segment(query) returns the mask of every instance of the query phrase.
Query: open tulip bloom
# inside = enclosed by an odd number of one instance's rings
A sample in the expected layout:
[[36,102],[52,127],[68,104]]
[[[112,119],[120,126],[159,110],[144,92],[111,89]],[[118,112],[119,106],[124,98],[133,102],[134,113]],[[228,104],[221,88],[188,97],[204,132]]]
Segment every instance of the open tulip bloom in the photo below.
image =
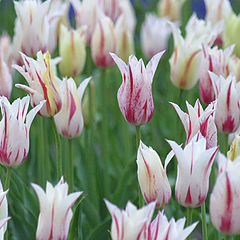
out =
[[207,196],[209,185],[209,178],[214,158],[218,150],[218,147],[214,147],[207,149],[207,143],[205,138],[198,133],[183,149],[176,142],[172,141],[168,141],[171,147],[175,154],[178,164],[177,178],[175,188],[175,194],[176,198],[180,205],[187,207],[195,208],[200,206],[205,200]]
[[137,126],[142,125],[148,123],[151,119],[153,115],[154,111],[154,106],[152,94],[152,83],[153,79],[158,63],[164,52],[164,50],[154,56],[149,62],[145,68],[142,58],[138,61],[136,57],[133,55],[130,56],[128,65],[114,53],[110,53],[113,59],[117,65],[122,75],[123,80],[122,84],[119,89],[117,96],[120,109],[126,120],[129,123]]
[[1,134],[0,145],[0,163],[6,166],[15,167],[20,165],[26,160],[29,150],[29,133],[31,124],[35,116],[41,109],[45,101],[42,101],[36,106],[27,114],[30,98],[31,97],[27,96],[22,99],[17,98],[11,105],[6,97],[0,97],[0,102],[2,115],[2,119],[0,123],[0,130]]

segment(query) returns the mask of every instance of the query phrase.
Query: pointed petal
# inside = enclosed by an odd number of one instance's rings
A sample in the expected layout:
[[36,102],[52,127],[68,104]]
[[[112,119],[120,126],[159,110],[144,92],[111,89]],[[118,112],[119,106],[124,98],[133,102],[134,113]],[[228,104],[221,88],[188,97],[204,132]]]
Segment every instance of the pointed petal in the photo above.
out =
[[127,72],[127,66],[125,62],[115,54],[113,53],[109,53],[113,59],[114,61],[117,65],[122,75],[126,72]]
[[92,78],[93,77],[90,77],[86,79],[82,82],[81,83],[79,87],[78,88],[78,94],[80,103],[81,105],[82,97],[87,86],[89,82]]

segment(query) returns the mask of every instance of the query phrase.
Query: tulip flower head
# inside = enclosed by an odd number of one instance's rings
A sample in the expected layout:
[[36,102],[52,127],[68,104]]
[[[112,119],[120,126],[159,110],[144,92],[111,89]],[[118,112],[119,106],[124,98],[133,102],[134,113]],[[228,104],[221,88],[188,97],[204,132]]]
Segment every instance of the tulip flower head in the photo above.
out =
[[76,200],[78,199],[82,192],[78,192],[72,193],[68,195],[68,184],[64,182],[62,178],[54,188],[51,183],[47,182],[46,188],[46,192],[39,186],[32,183],[32,186],[37,194],[40,206],[40,214],[39,214],[37,230],[36,237],[37,240],[56,239],[66,240],[68,236],[69,227],[73,214],[71,208]]
[[111,53],[111,55],[118,67],[122,75],[123,80],[122,84],[119,89],[117,96],[120,109],[126,120],[129,123],[137,126],[145,124],[150,121],[153,115],[154,110],[154,106],[152,94],[152,85],[153,77],[157,67],[159,61],[164,52],[164,50],[154,56],[149,62],[146,67],[146,68],[141,58],[139,62],[135,56],[130,56],[128,66],[115,54]]
[[[171,198],[171,188],[167,177],[166,170],[167,165],[170,159],[166,159],[164,169],[160,159],[157,153],[152,148],[145,145],[141,141],[138,150],[137,157],[138,173],[137,171],[139,184],[144,198],[147,203],[155,201],[156,203],[156,207],[163,207],[168,204]],[[169,157],[170,158],[174,156]]]
[[61,108],[60,86],[61,82],[56,75],[55,65],[60,60],[51,60],[48,51],[44,56],[40,50],[37,55],[37,60],[35,60],[22,54],[22,58],[25,66],[21,67],[17,65],[14,65],[14,68],[20,72],[29,84],[29,87],[25,85],[20,84],[16,84],[16,88],[17,87],[21,88],[29,93],[31,97],[31,103],[33,107],[37,105],[41,100],[46,100],[46,103],[40,111],[39,113],[41,116],[48,117],[55,115]]
[[218,146],[217,145],[217,129],[214,120],[214,104],[210,104],[204,111],[199,101],[198,99],[195,103],[194,107],[193,107],[186,101],[187,108],[188,110],[188,114],[182,111],[178,105],[174,103],[171,103],[178,115],[184,127],[186,134],[186,144],[188,144],[196,134],[200,131],[201,135],[206,138],[207,145],[207,149]]
[[212,82],[217,100],[215,111],[215,122],[218,130],[225,133],[229,133],[233,132],[238,128],[240,121],[240,109],[239,100],[240,82],[236,84],[236,80],[234,75],[230,74],[226,79],[222,76],[218,76],[211,72],[209,72]]
[[62,103],[62,107],[60,111],[54,116],[54,118],[58,132],[63,136],[69,138],[73,138],[78,137],[81,133],[82,132],[84,123],[82,113],[82,108],[81,106],[83,94],[91,78],[85,79],[80,85],[78,89],[77,88],[75,83],[73,79],[71,78],[69,79],[64,79],[62,84],[61,87]]
[[189,236],[196,226],[197,226],[198,222],[192,224],[184,229],[184,225],[186,220],[185,218],[182,218],[176,221],[173,217],[169,222],[163,212],[159,211],[157,216],[156,217],[149,226],[148,232],[149,232],[148,240],[185,240]]
[[112,217],[111,234],[112,240],[122,240],[139,239],[143,239],[144,235],[144,239],[148,239],[146,235],[148,226],[150,223],[155,207],[155,202],[153,202],[145,206],[140,209],[137,209],[135,205],[134,205],[130,202],[127,203],[126,210],[122,210],[118,208],[118,207],[106,200],[105,201],[106,205]]
[[[41,101],[39,105],[36,106],[27,114],[30,98],[31,97],[27,96],[22,99],[17,98],[11,105],[6,97],[1,97],[0,102],[2,115],[2,119],[0,122],[1,139],[0,140],[0,163],[5,166],[14,167],[21,165],[26,159],[29,151],[29,133],[31,124],[35,116],[42,107],[45,101]],[[24,122],[26,118],[26,123]]]
[[240,224],[239,226],[240,216],[239,212],[240,206],[240,191],[239,187],[240,175],[240,157],[238,157],[233,161],[226,158],[223,154],[219,153],[218,158],[218,163],[219,173],[214,187],[212,192],[210,196],[210,212],[211,220],[216,229],[221,232],[228,235],[240,234]]
[[176,184],[175,189],[175,196],[180,205],[187,207],[195,208],[200,206],[205,200],[207,196],[209,185],[209,178],[214,158],[218,150],[218,147],[209,148],[209,149],[206,148],[207,144],[205,138],[200,136],[200,132],[182,149],[178,144],[173,141],[167,141],[170,145],[176,156],[178,163],[178,167]]

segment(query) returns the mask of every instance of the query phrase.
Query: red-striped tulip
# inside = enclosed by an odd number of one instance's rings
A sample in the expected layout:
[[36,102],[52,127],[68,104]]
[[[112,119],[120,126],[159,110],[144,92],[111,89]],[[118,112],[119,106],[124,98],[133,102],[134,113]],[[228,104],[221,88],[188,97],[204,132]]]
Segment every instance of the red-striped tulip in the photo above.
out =
[[[42,107],[44,102],[43,100],[40,104],[35,107],[27,114],[30,98],[31,97],[27,96],[22,99],[17,98],[11,105],[6,97],[1,97],[0,100],[2,115],[2,119],[0,123],[0,137],[1,135],[0,143],[1,141],[0,148],[0,163],[6,166],[13,167],[19,166],[26,160],[29,150],[29,133],[31,124],[35,116]],[[26,118],[26,123],[24,122]]]
[[219,153],[218,160],[219,170],[219,174],[217,178],[216,182],[210,197],[210,212],[211,220],[213,224],[217,229],[219,231],[225,234],[230,234],[228,235],[236,234],[240,234],[240,224],[239,226],[240,218],[240,190],[239,186],[240,178],[240,156],[233,161],[226,158],[223,154]]
[[39,216],[36,236],[36,240],[44,240],[48,239],[55,240],[66,240],[68,236],[69,227],[73,214],[71,208],[76,200],[78,199],[82,192],[78,192],[72,193],[68,195],[68,184],[64,182],[62,177],[58,184],[54,188],[51,183],[47,182],[46,187],[46,192],[39,186],[35,184],[31,184],[37,194],[40,206],[40,212]]
[[56,73],[55,66],[58,60],[51,60],[48,51],[44,56],[40,50],[37,55],[37,60],[35,60],[22,54],[22,58],[25,66],[21,67],[17,65],[14,65],[14,68],[20,72],[29,84],[29,87],[25,85],[20,84],[16,84],[16,88],[17,87],[21,88],[29,93],[31,97],[31,103],[33,107],[37,105],[41,100],[46,100],[46,103],[40,111],[39,113],[41,116],[48,117],[55,115],[61,108],[62,103],[61,102],[60,91],[60,87],[61,81],[57,78]]
[[193,208],[200,206],[206,199],[209,187],[209,178],[214,158],[218,150],[218,147],[214,147],[209,149],[206,148],[206,139],[197,134],[185,147],[183,150],[175,141],[167,141],[170,145],[176,156],[178,163],[178,167],[177,178],[175,188],[175,196],[180,205]]
[[73,138],[78,137],[81,133],[83,129],[84,123],[82,113],[82,107],[81,105],[84,92],[91,78],[85,79],[80,85],[77,90],[76,84],[72,78],[69,79],[64,79],[62,84],[61,86],[62,106],[61,110],[54,116],[54,118],[58,132],[63,136],[69,138]]
[[137,239],[142,240],[148,239],[147,236],[147,231],[146,231],[151,220],[155,207],[155,202],[153,202],[145,206],[140,209],[137,209],[135,205],[133,205],[130,201],[127,203],[126,210],[122,210],[118,208],[118,207],[106,200],[105,201],[106,205],[112,217],[111,234],[112,240],[133,240]]
[[137,155],[138,175],[138,179],[142,194],[144,198],[147,203],[156,202],[156,207],[162,207],[166,206],[169,202],[171,198],[171,188],[167,176],[166,171],[167,165],[173,155],[168,157],[165,161],[165,165],[163,169],[163,167],[160,159],[156,151],[155,151],[150,147],[148,147],[141,142],[140,143]]
[[126,120],[129,123],[137,126],[145,124],[150,121],[153,115],[154,110],[154,106],[152,94],[152,85],[153,77],[157,67],[159,61],[164,52],[164,50],[154,56],[149,62],[146,67],[146,68],[141,58],[139,62],[135,56],[130,56],[128,66],[115,54],[111,53],[111,55],[118,67],[122,75],[123,80],[122,84],[119,89],[117,96],[120,109]]
[[215,100],[215,96],[214,89],[212,85],[212,82],[208,72],[209,71],[213,72],[218,75],[226,76],[229,74],[228,69],[228,63],[234,47],[234,45],[228,48],[223,51],[222,49],[217,49],[217,46],[212,49],[211,49],[204,44],[203,43],[202,50],[203,56],[201,65],[199,86],[199,90],[201,98],[204,103],[209,104],[213,101]]
[[195,103],[194,107],[193,107],[186,101],[187,108],[188,110],[188,114],[182,111],[178,105],[174,103],[171,103],[174,108],[176,111],[184,127],[186,134],[186,144],[188,144],[191,140],[197,133],[199,130],[201,134],[201,135],[206,138],[207,145],[207,149],[213,147],[217,146],[217,129],[214,120],[214,104],[210,104],[204,111],[198,99]]
[[225,133],[229,133],[233,132],[238,128],[240,121],[240,105],[239,100],[240,82],[236,84],[236,81],[235,76],[231,74],[225,79],[224,77],[215,75],[214,73],[209,72],[213,85],[216,97],[217,97],[217,101],[215,111],[215,122],[218,130]]

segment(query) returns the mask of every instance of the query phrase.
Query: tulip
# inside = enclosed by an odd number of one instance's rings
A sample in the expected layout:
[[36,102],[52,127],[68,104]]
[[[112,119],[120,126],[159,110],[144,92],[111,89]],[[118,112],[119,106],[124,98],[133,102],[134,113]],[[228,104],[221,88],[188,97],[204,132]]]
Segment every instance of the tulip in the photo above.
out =
[[110,18],[106,17],[105,15],[101,14],[98,21],[95,29],[92,36],[91,43],[91,50],[92,58],[95,64],[99,67],[106,68],[112,66],[114,63],[110,55],[109,56],[109,52],[116,52],[117,50],[117,43],[116,36],[113,23]]
[[160,0],[158,6],[158,10],[159,16],[163,17],[167,17],[172,21],[180,21],[181,19],[181,9],[185,1],[186,0]]
[[172,29],[174,40],[174,45],[175,45],[173,54],[169,60],[170,64],[171,78],[172,83],[177,87],[183,89],[191,89],[196,83],[200,77],[200,70],[199,66],[201,62],[201,44],[206,42],[208,46],[211,46],[216,38],[220,30],[220,23],[214,27],[209,23],[204,22],[204,20],[199,20],[194,14],[190,19],[186,27],[186,35],[185,40],[181,35],[180,29],[175,28],[177,27],[170,23]]
[[12,50],[11,40],[10,36],[6,33],[2,33],[4,34],[0,35],[0,51],[3,57],[3,59],[8,66],[9,71],[11,74],[12,66],[11,68],[12,62],[12,54],[13,48]]
[[201,65],[199,86],[200,96],[204,103],[209,104],[213,101],[215,100],[215,95],[211,79],[208,72],[209,71],[213,72],[218,75],[227,76],[228,74],[228,63],[234,47],[234,45],[231,46],[223,51],[224,50],[218,50],[216,46],[212,49],[208,48],[207,46],[203,44],[202,48],[203,56]]
[[125,15],[121,15],[118,20],[115,27],[115,30],[117,42],[117,51],[119,55],[119,57],[123,59],[126,63],[127,61],[129,56],[133,54],[134,54],[134,38],[133,34],[128,25],[127,19]]
[[22,52],[21,55],[25,66],[21,67],[17,65],[14,65],[14,68],[21,73],[28,83],[29,87],[25,85],[20,84],[16,84],[16,88],[17,87],[21,88],[29,93],[31,97],[31,103],[33,107],[37,105],[41,100],[46,100],[46,103],[40,111],[39,113],[41,116],[48,117],[55,115],[61,108],[61,101],[59,84],[62,82],[57,78],[56,73],[55,66],[58,60],[51,60],[48,51],[44,56],[40,50],[37,55],[37,60],[26,56]]
[[212,82],[217,100],[215,111],[215,122],[218,130],[224,133],[229,133],[233,132],[238,128],[240,121],[240,114],[239,97],[238,93],[240,90],[240,83],[236,83],[236,81],[235,77],[231,73],[226,80],[223,76],[218,76],[211,72],[209,72]]
[[235,55],[231,57],[230,58],[228,62],[228,72],[232,72],[236,78],[236,81],[239,82],[240,80],[240,59],[236,56]]
[[184,225],[186,220],[185,218],[182,218],[177,221],[173,218],[168,222],[167,217],[163,214],[165,213],[159,211],[157,216],[156,217],[149,226],[149,227],[148,233],[149,232],[148,240],[185,240],[191,233],[194,229],[198,223],[197,222],[192,224],[184,229]]
[[166,49],[168,45],[168,41],[171,31],[171,29],[168,23],[168,19],[166,18],[158,18],[156,15],[152,14],[147,14],[144,22],[141,29],[141,44],[142,50],[145,56],[149,58],[150,58],[159,52]]
[[46,193],[42,188],[36,184],[31,184],[37,194],[40,206],[40,214],[38,219],[38,223],[36,237],[37,240],[44,240],[48,239],[57,240],[57,239],[66,240],[67,238],[70,224],[73,214],[71,208],[75,202],[83,192],[77,192],[67,195],[68,191],[68,184],[63,182],[63,176],[54,188],[51,183],[47,182],[46,187]]
[[218,147],[215,147],[207,149],[206,139],[198,134],[185,146],[183,150],[180,145],[179,145],[173,141],[167,141],[170,145],[176,156],[178,162],[178,166],[177,177],[175,188],[175,196],[180,205],[187,207],[196,208],[203,204],[207,196],[209,185],[209,178],[214,158],[218,150]]
[[152,94],[152,85],[153,77],[157,67],[159,61],[164,52],[164,50],[154,56],[149,62],[146,67],[146,68],[141,58],[139,62],[135,56],[130,56],[128,66],[115,54],[111,53],[111,55],[118,67],[122,75],[123,80],[122,84],[119,89],[117,96],[120,109],[126,120],[129,123],[137,126],[145,124],[150,121],[153,115],[154,110],[154,106]]
[[[27,114],[30,98],[31,97],[27,96],[22,99],[19,98],[12,103],[12,106],[9,102],[6,97],[1,97],[0,100],[2,116],[2,119],[0,123],[1,138],[0,151],[0,163],[6,166],[13,167],[19,166],[26,160],[29,150],[29,133],[31,124],[35,116],[42,107],[44,102],[45,101],[41,101],[39,105],[36,106]],[[26,123],[24,122],[26,117]]]
[[114,0],[98,0],[98,4],[99,3],[101,8],[106,16],[108,16],[115,24],[120,14],[120,2],[122,1]]
[[171,103],[178,115],[184,127],[186,134],[186,144],[188,144],[196,134],[200,131],[201,135],[206,138],[207,145],[207,149],[218,146],[217,145],[217,129],[214,120],[214,104],[210,104],[204,111],[199,101],[198,99],[195,103],[194,107],[193,107],[186,101],[187,108],[188,110],[188,114],[182,111],[178,105],[174,103]]
[[152,217],[155,207],[155,202],[153,202],[145,206],[140,209],[137,209],[135,205],[133,205],[130,201],[127,203],[126,210],[122,210],[118,208],[118,207],[106,200],[105,201],[106,205],[112,217],[111,234],[112,240],[121,240],[140,239],[138,240],[148,239],[147,236],[142,236],[147,234],[146,229],[147,229]]
[[229,151],[227,153],[227,158],[233,161],[239,156],[240,156],[240,136],[239,135],[235,136],[235,137],[232,143],[231,142],[231,147]]
[[60,30],[59,48],[60,56],[62,60],[59,65],[60,69],[62,75],[70,77],[71,76],[75,76],[79,75],[82,71],[85,64],[86,57],[85,40],[86,27],[81,27],[80,29],[73,31],[75,30],[68,30],[62,23]]
[[69,79],[64,79],[62,84],[61,86],[62,106],[61,110],[54,116],[55,123],[58,131],[62,136],[69,138],[73,138],[78,137],[81,133],[83,129],[84,123],[82,113],[82,108],[81,106],[83,94],[91,78],[88,78],[83,81],[77,90],[76,85],[72,78]]
[[156,203],[156,207],[162,207],[166,206],[169,202],[171,198],[171,188],[167,177],[166,170],[167,165],[169,161],[168,156],[165,162],[164,170],[161,161],[157,153],[152,148],[145,145],[140,141],[140,145],[139,146],[137,155],[138,175],[138,179],[142,194],[146,202],[149,203],[155,201]]
[[229,235],[236,234],[240,234],[240,227],[239,223],[240,219],[239,211],[240,207],[240,191],[239,187],[240,175],[240,158],[238,157],[233,161],[226,158],[223,154],[219,153],[218,160],[219,169],[219,173],[214,187],[212,192],[210,196],[210,214],[211,220],[216,229],[221,232]]

